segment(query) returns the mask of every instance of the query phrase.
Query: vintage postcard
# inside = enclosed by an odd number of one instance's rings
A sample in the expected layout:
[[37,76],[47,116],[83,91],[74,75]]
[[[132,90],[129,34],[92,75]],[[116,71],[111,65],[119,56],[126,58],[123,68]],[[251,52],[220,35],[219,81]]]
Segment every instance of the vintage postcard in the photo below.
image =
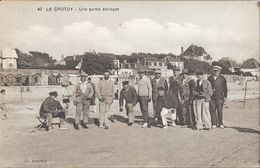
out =
[[0,148],[0,167],[43,167],[83,167],[252,167],[259,167],[260,162],[259,155],[259,27],[259,1],[254,0],[250,1],[5,1],[1,0],[0,5]]

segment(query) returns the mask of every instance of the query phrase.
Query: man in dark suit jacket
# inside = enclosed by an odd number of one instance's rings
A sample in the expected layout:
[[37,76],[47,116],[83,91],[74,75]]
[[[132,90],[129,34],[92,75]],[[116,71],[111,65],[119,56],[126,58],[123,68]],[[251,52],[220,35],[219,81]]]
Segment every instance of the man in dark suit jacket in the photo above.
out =
[[186,125],[185,118],[185,117],[182,112],[182,104],[180,102],[180,84],[182,80],[182,76],[180,74],[180,69],[175,67],[173,69],[173,77],[172,75],[169,79],[169,84],[170,86],[169,91],[173,93],[174,94],[178,101],[177,115],[178,119],[177,123],[181,125],[181,126],[185,126]]
[[210,110],[212,122],[212,128],[216,128],[218,126],[223,129],[224,128],[223,121],[223,105],[227,98],[227,92],[228,92],[227,88],[227,84],[226,80],[224,76],[220,75],[220,73],[222,69],[220,66],[213,66],[213,75],[209,76],[208,79],[210,82],[212,86],[213,91],[213,95],[211,97],[210,106]]
[[164,91],[168,91],[168,84],[166,79],[161,77],[161,72],[160,70],[156,70],[155,73],[155,79],[154,77],[151,81],[152,91],[153,110],[154,112],[154,119],[156,122],[161,118],[160,115],[160,109],[158,109],[157,99],[158,95],[158,88],[160,87],[164,88]]

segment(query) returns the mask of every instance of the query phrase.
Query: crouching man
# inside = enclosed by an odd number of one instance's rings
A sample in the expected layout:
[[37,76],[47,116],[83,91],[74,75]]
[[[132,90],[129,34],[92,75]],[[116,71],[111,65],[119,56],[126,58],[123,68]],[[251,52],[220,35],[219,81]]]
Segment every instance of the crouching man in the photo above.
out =
[[49,131],[49,132],[53,129],[52,124],[52,119],[55,118],[60,118],[60,129],[68,129],[64,126],[65,124],[65,111],[61,105],[57,98],[58,95],[56,91],[54,91],[49,93],[49,97],[46,98],[42,104],[40,110],[40,117],[43,118],[47,119],[47,131]]
[[133,109],[136,105],[137,101],[137,93],[134,87],[130,86],[128,81],[123,81],[123,88],[120,93],[119,103],[120,107],[120,111],[122,112],[123,110],[123,106],[124,98],[126,102],[125,104],[125,108],[127,113],[128,119],[128,126],[132,126],[134,122],[134,113]]
[[167,114],[170,114],[170,116],[172,123],[173,128],[175,125],[176,115],[176,111],[178,103],[178,101],[174,94],[171,92],[165,92],[163,87],[158,87],[158,96],[157,100],[158,106],[158,110],[159,108],[161,112],[160,113],[162,119],[163,127],[164,129],[168,128],[167,119]]

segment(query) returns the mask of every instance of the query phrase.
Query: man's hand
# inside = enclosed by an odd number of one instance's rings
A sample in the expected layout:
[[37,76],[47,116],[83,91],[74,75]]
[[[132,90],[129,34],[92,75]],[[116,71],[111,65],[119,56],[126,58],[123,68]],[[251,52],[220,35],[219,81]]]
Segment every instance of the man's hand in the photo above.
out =
[[100,98],[99,99],[100,102],[104,102],[105,100],[106,99],[102,97]]
[[123,107],[121,105],[119,111],[122,112],[123,112]]
[[180,103],[183,104],[184,104],[185,101],[182,99],[180,99]]

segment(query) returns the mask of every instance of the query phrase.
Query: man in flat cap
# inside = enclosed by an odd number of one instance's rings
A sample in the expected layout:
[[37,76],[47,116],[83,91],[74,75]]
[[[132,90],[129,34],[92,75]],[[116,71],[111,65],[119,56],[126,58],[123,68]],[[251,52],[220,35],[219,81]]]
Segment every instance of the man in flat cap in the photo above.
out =
[[112,105],[114,97],[114,83],[110,78],[110,74],[109,72],[105,72],[104,75],[104,79],[99,81],[97,88],[97,94],[99,101],[99,127],[101,128],[108,129],[108,115],[110,108],[111,104]]
[[123,109],[123,103],[125,99],[125,107],[128,118],[128,126],[132,126],[134,122],[134,115],[133,108],[136,106],[137,102],[137,93],[134,87],[130,86],[128,81],[123,81],[123,88],[120,92],[120,96],[119,100],[120,110],[122,113]]
[[193,94],[194,98],[194,111],[195,115],[196,127],[193,128],[195,129],[199,129],[199,130],[203,129],[210,130],[211,128],[211,118],[209,110],[209,102],[211,97],[213,93],[210,82],[206,79],[204,79],[204,75],[203,72],[199,71],[197,72],[196,73],[197,79],[198,79],[196,83],[195,88],[192,94]]
[[179,122],[177,123],[180,124],[182,126],[186,125],[185,120],[182,114],[182,107],[180,101],[180,85],[182,78],[181,80],[180,69],[175,66],[174,66],[172,70],[173,70],[173,77],[172,75],[169,79],[169,84],[170,86],[169,91],[170,91],[174,94],[178,101],[177,116],[178,119],[175,120]]
[[155,70],[155,78],[154,78],[151,80],[152,92],[153,109],[154,113],[154,121],[157,122],[158,122],[158,119],[161,120],[160,111],[157,106],[158,89],[160,87],[164,88],[164,91],[168,91],[168,84],[166,79],[161,77],[161,71],[159,70]]
[[142,127],[143,128],[150,127],[150,125],[148,125],[149,116],[148,113],[148,104],[151,100],[152,96],[152,89],[150,79],[145,75],[145,71],[141,69],[138,73],[139,73],[138,84],[138,100],[142,114],[144,119],[144,123]]
[[39,113],[41,118],[47,118],[47,131],[51,132],[53,128],[52,125],[52,118],[60,118],[60,129],[68,129],[64,126],[65,124],[65,111],[61,105],[57,98],[58,95],[56,91],[54,91],[49,93],[49,97],[46,98],[42,104],[40,108],[40,112]]
[[213,95],[211,96],[210,107],[211,116],[212,122],[212,128],[216,128],[217,126],[223,129],[224,128],[223,121],[223,105],[227,98],[227,94],[228,90],[227,87],[227,83],[225,77],[220,74],[222,69],[220,66],[213,66],[213,74],[210,76],[208,78],[212,86],[213,90]]
[[195,85],[195,81],[187,75],[189,74],[188,69],[183,69],[182,74],[181,72],[182,78],[182,80],[180,84],[180,104],[182,107],[182,116],[184,119],[184,124],[187,124],[188,126],[193,128],[195,125],[195,119],[194,112],[192,106],[193,108],[193,101],[192,92],[194,89]]
[[87,82],[87,79],[88,75],[82,71],[80,76],[80,80],[78,84],[75,87],[73,93],[73,102],[76,107],[76,113],[74,127],[77,130],[79,130],[79,126],[81,115],[82,112],[83,114],[83,123],[82,127],[86,129],[89,126],[87,126],[89,114],[90,100],[92,98],[94,91],[90,83]]

